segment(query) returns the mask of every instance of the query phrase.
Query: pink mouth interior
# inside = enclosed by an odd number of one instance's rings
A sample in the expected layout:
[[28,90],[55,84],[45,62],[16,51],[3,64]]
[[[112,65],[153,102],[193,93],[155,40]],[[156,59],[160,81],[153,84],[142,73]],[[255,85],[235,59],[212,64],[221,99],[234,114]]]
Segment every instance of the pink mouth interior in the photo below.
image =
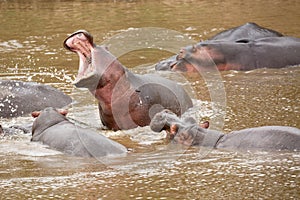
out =
[[77,77],[75,81],[76,82],[83,78],[84,78],[93,72],[92,60],[92,56],[93,46],[88,39],[84,34],[84,33],[79,32],[68,39],[66,40],[65,44],[69,49],[69,50],[77,53],[79,57],[79,67]]

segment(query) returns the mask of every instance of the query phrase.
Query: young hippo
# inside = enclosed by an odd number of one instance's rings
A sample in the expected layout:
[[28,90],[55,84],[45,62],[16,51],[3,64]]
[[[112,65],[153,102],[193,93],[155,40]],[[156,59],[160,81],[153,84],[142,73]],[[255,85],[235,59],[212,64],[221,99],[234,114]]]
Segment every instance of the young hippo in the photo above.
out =
[[70,122],[66,117],[67,110],[59,111],[51,107],[49,107],[40,112],[32,112],[32,116],[36,118],[33,124],[32,129],[32,136],[31,141],[37,142],[41,142],[47,145],[51,148],[73,156],[92,157],[100,157],[114,155],[126,155],[127,151],[126,147],[108,138],[103,135],[91,130],[80,127]]
[[233,131],[227,134],[213,130],[206,129],[195,123],[195,121],[190,118],[186,119],[180,119],[172,112],[164,110],[156,114],[151,121],[150,126],[153,131],[159,132],[165,130],[170,133],[170,138],[176,143],[192,146],[192,145],[228,149],[233,149],[246,150],[257,149],[266,151],[281,150],[300,151],[300,129],[286,126],[265,126],[245,129],[237,131]]

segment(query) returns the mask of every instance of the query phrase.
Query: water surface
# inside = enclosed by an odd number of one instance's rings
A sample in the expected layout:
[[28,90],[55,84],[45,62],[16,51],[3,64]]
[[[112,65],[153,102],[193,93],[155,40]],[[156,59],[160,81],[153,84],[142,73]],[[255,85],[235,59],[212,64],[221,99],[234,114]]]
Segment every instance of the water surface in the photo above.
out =
[[[148,127],[138,128],[128,131],[102,131],[97,108],[97,103],[87,90],[75,88],[72,83],[77,73],[78,63],[78,56],[63,49],[62,43],[69,34],[79,29],[85,29],[93,34],[95,42],[99,44],[108,40],[117,34],[127,33],[137,28],[155,27],[178,32],[194,41],[204,40],[223,30],[252,21],[290,36],[300,37],[300,4],[296,1],[282,1],[278,0],[266,1],[172,1],[168,0],[158,1],[53,1],[33,0],[29,1],[0,1],[0,79],[32,81],[51,85],[69,94],[75,101],[73,105],[69,107],[71,120],[81,126],[89,127],[106,135],[129,147],[133,152],[127,157],[108,161],[101,160],[69,157],[39,144],[29,142],[31,136],[22,134],[0,139],[0,199],[299,199],[300,175],[300,154],[293,152],[235,152],[195,148],[171,149],[168,142],[164,140],[165,133],[153,133]],[[260,69],[247,72],[230,71],[221,73],[221,80],[225,88],[225,108],[211,103],[212,96],[207,84],[213,84],[213,80],[205,81],[199,76],[187,76],[183,74],[159,73],[159,75],[179,81],[190,93],[194,98],[195,108],[187,114],[196,117],[199,121],[206,119],[220,123],[212,123],[212,128],[220,129],[226,132],[250,127],[268,125],[283,125],[300,127],[300,67],[296,66],[282,69]],[[128,52],[120,57],[122,63],[136,73],[155,73],[152,65],[161,59],[169,57],[173,53],[161,49],[149,48],[144,44],[137,50]],[[1,125],[6,126],[28,124],[34,120],[29,116],[10,119],[1,119]]]

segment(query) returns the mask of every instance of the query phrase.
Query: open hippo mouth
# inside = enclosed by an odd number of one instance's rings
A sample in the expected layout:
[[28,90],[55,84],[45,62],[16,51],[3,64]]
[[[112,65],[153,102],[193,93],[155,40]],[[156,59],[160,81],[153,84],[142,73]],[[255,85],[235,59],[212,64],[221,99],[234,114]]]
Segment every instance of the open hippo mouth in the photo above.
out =
[[74,82],[75,86],[78,87],[90,88],[94,88],[96,87],[99,80],[99,74],[96,73],[95,66],[93,66],[93,58],[94,48],[95,46],[93,42],[93,37],[87,31],[83,30],[79,30],[72,34],[67,38],[66,39],[63,44],[66,49],[76,53],[78,54],[80,60],[79,63],[79,68],[77,76],[75,81]]
[[177,59],[178,55],[175,55],[165,60],[161,61],[160,62],[156,64],[155,69],[158,70],[164,71],[168,70],[172,70],[172,68],[176,65],[178,61]]

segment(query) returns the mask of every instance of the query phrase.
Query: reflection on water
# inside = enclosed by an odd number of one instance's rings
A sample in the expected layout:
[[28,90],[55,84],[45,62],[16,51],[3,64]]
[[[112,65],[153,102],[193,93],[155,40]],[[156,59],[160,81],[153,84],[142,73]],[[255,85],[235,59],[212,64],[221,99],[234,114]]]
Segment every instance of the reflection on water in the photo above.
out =
[[[146,27],[157,27],[175,30],[196,41],[207,39],[220,31],[252,21],[290,36],[300,37],[299,15],[299,3],[295,1],[268,0],[264,1],[182,1],[178,0],[148,1],[76,1],[13,0],[0,2],[0,78],[13,80],[34,81],[51,85],[64,91],[74,99],[74,103],[68,107],[70,120],[78,125],[96,130],[118,141],[133,151],[126,157],[107,161],[92,159],[68,157],[37,143],[30,143],[30,134],[20,134],[0,139],[0,199],[223,199],[299,199],[300,157],[299,153],[277,152],[251,152],[241,153],[218,150],[192,148],[188,149],[172,148],[165,139],[165,133],[153,133],[148,127],[138,128],[132,130],[114,132],[102,129],[98,114],[97,103],[88,91],[74,88],[72,82],[77,74],[78,60],[76,55],[63,49],[62,43],[67,35],[79,29],[86,29],[94,35],[95,42],[99,44],[115,35],[135,28]],[[207,84],[200,76],[190,76],[161,72],[157,74],[180,82],[194,98],[195,108],[185,114],[200,120],[210,120],[225,115],[225,126],[220,128],[227,132],[244,128],[265,125],[284,125],[300,127],[300,66],[282,69],[262,69],[246,72],[228,71],[221,74],[226,94],[226,110],[212,103]],[[136,73],[154,73],[153,64],[161,59],[169,57],[172,53],[156,49],[142,49],[133,51],[120,57],[121,62]],[[16,125],[32,124],[33,119],[28,116],[10,119],[1,119],[1,124],[5,127]]]

